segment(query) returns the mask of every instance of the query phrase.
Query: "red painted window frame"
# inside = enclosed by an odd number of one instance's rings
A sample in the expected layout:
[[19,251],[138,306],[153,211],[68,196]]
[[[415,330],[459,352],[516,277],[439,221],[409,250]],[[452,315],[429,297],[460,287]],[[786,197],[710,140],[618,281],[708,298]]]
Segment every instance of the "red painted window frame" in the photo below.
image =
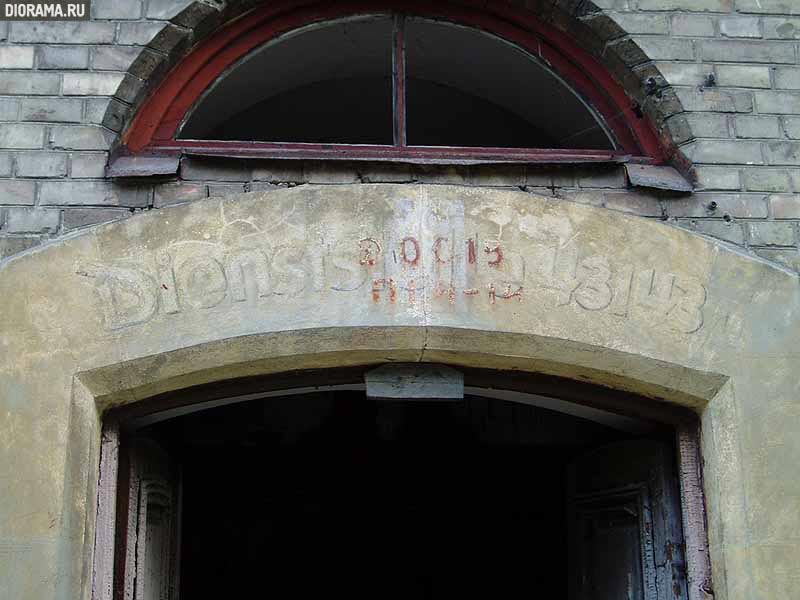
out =
[[[666,153],[652,125],[643,117],[636,104],[598,61],[566,35],[527,12],[501,3],[490,8],[475,0],[454,4],[416,0],[394,0],[323,3],[315,0],[277,0],[232,22],[199,45],[174,68],[146,101],[123,136],[123,155],[164,155],[186,154],[260,158],[371,160],[423,163],[519,163],[636,162],[658,164],[665,162]],[[446,21],[481,29],[517,45],[545,63],[585,99],[604,120],[616,139],[619,150],[595,150],[406,146],[403,125],[395,129],[395,146],[188,140],[175,139],[179,128],[206,90],[233,65],[259,46],[278,36],[303,26],[360,14],[418,16]],[[404,43],[401,29],[396,29],[393,69],[405,71],[402,54],[397,51]],[[399,93],[394,98],[396,114],[405,115],[404,94]],[[405,85],[401,74],[400,85]]]

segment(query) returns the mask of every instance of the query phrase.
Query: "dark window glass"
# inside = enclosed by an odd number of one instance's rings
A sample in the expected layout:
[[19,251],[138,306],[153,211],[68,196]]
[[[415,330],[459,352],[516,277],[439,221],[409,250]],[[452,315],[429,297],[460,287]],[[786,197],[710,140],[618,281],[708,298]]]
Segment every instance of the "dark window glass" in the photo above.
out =
[[[399,122],[392,91],[403,80],[401,71],[393,76],[393,52],[401,52],[395,45],[393,17],[371,16],[312,25],[289,33],[261,47],[228,71],[199,102],[181,131],[180,139],[246,141],[393,145],[395,121]],[[537,59],[512,44],[480,30],[421,18],[398,19],[397,26],[405,29],[406,138],[408,146],[434,146],[614,150],[614,143],[596,113],[569,87]]]
[[250,141],[370,144],[392,144],[392,20],[386,17],[342,21],[310,26],[281,37],[259,49],[233,68],[200,102],[180,132],[180,139],[206,139]]
[[408,110],[408,145],[543,148],[613,149],[613,144],[598,118],[580,98],[555,75],[532,57],[515,46],[479,30],[421,19],[409,19],[406,24]]

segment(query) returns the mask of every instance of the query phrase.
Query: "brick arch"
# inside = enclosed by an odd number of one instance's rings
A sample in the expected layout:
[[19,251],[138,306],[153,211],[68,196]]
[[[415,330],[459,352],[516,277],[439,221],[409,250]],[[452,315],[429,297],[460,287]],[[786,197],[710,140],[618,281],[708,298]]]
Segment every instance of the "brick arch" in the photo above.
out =
[[[647,119],[660,146],[658,150],[659,157],[687,173],[692,165],[679,147],[694,138],[689,122],[682,114],[684,109],[676,93],[646,54],[621,26],[590,0],[510,0],[492,3],[490,7],[477,0],[450,0],[448,4],[458,7],[486,10],[504,19],[530,28],[539,27],[538,33],[553,36],[556,42],[571,46],[571,51],[587,58],[585,65],[597,67],[597,74],[619,86],[626,96],[627,108]],[[121,133],[115,144],[115,152],[125,152],[123,137],[131,128],[139,111],[171,71],[198,46],[228,25],[265,4],[257,0],[196,0],[181,11],[151,40],[130,67],[114,96],[118,102],[111,102],[102,124]],[[314,0],[297,0],[297,6],[313,6]]]

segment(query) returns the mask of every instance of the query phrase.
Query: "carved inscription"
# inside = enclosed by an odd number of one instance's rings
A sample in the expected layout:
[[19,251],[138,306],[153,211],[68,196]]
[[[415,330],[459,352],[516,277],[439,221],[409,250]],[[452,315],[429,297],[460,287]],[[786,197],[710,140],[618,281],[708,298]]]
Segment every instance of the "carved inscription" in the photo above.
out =
[[489,307],[508,304],[523,310],[527,302],[594,312],[604,311],[620,319],[641,318],[649,325],[691,335],[703,327],[707,292],[702,282],[647,265],[626,264],[597,251],[562,223],[543,219],[541,223],[529,219],[520,225],[528,237],[507,241],[502,234],[485,239],[476,233],[467,233],[462,220],[437,217],[434,232],[423,235],[413,231],[378,232],[310,243],[302,240],[289,241],[268,235],[250,234],[238,240],[242,247],[220,242],[178,242],[155,253],[151,265],[125,263],[81,265],[79,274],[92,278],[110,330],[117,330],[143,324],[159,313],[174,315],[187,311],[199,311],[253,304],[265,306],[313,294],[323,302],[333,294],[363,294],[373,305],[385,307],[431,301],[466,309],[484,302]]

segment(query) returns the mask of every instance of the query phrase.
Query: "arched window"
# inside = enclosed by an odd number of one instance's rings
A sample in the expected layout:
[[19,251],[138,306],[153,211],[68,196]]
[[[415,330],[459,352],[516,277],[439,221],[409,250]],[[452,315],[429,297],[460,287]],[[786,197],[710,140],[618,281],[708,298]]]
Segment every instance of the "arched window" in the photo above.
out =
[[273,5],[243,22],[236,22],[193,51],[165,80],[143,107],[124,139],[129,153],[186,153],[210,155],[387,160],[418,162],[662,162],[665,157],[655,132],[623,89],[588,55],[563,36],[535,22],[520,24],[483,11],[434,5],[423,11],[415,3],[390,1],[362,7],[347,3],[284,11]]

